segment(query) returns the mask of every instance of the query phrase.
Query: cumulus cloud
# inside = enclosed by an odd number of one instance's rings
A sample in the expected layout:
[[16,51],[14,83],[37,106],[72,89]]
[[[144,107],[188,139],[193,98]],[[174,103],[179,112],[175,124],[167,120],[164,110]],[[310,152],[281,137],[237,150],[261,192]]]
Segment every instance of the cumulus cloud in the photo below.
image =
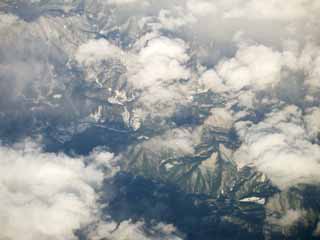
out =
[[301,112],[297,107],[289,106],[280,110],[276,110],[268,114],[266,119],[256,124],[249,122],[238,122],[236,126],[241,139],[243,143],[234,155],[239,166],[248,165],[255,167],[260,171],[266,173],[269,178],[279,187],[284,189],[297,184],[318,184],[320,177],[319,173],[320,167],[320,149],[319,145],[313,144],[308,140],[306,130],[303,126]]
[[207,90],[210,90],[216,92],[224,92],[227,90],[227,86],[226,86],[221,78],[214,69],[209,69],[202,74],[199,79],[200,86]]
[[133,84],[139,88],[151,87],[163,83],[167,83],[172,80],[187,79],[190,75],[189,71],[184,66],[189,59],[189,57],[186,52],[187,50],[187,46],[185,42],[179,39],[171,39],[164,37],[158,37],[160,38],[151,39],[148,41],[146,46],[139,51],[138,56],[138,61],[141,68],[138,72],[129,79]]
[[[316,55],[318,47],[311,43],[307,43],[307,45],[302,47],[295,41],[282,43],[283,48],[280,52],[264,45],[253,44],[240,39],[239,48],[233,57],[221,60],[216,64],[214,68],[209,68],[202,72],[199,79],[199,84],[205,89],[220,93],[225,93],[238,97],[238,101],[241,102],[240,96],[242,98],[261,91],[266,91],[275,96],[271,91],[278,91],[280,98],[290,91],[291,99],[297,98],[309,94],[313,97],[318,90],[317,65],[317,59]],[[306,87],[309,91],[304,91]]]
[[157,154],[165,152],[173,153],[177,156],[192,155],[195,151],[195,146],[200,142],[201,134],[200,129],[176,128],[178,129],[173,129],[166,132],[160,136],[155,137],[143,143],[143,148],[144,148]]
[[75,54],[75,58],[80,64],[87,65],[93,64],[103,60],[112,58],[121,59],[125,54],[120,48],[112,44],[106,40],[104,39],[99,39],[97,40],[90,40],[84,44],[80,45]]
[[1,146],[0,150],[1,162],[1,182],[0,186],[1,196],[0,219],[1,239],[77,239],[73,232],[93,222],[98,218],[97,191],[101,185],[104,178],[102,171],[92,165],[86,166],[83,159],[79,158],[71,158],[61,154],[56,154],[44,153],[35,147],[13,148]]
[[304,117],[305,122],[308,133],[311,138],[312,139],[317,139],[315,138],[319,137],[320,131],[320,120],[319,122],[320,116],[320,109],[316,107],[309,109],[306,110],[306,113]]
[[239,90],[245,87],[252,87],[258,89],[265,88],[277,84],[280,80],[280,73],[282,65],[281,58],[281,54],[269,48],[259,45],[261,46],[257,46],[241,47],[236,54],[235,58],[233,58],[225,62],[221,62],[217,67],[217,71],[224,80],[226,85],[233,90]]
[[312,43],[308,43],[303,50],[299,59],[299,63],[300,63],[302,69],[303,69],[307,76],[306,81],[306,85],[310,86],[311,87],[319,89],[320,87],[320,56],[320,47]]

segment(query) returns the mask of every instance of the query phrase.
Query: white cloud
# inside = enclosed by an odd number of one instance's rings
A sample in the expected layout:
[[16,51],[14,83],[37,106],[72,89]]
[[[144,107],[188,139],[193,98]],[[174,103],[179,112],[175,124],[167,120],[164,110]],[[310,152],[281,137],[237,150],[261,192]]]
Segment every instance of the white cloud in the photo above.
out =
[[192,91],[191,83],[181,83],[181,80],[188,80],[191,76],[191,71],[187,66],[187,64],[190,59],[188,52],[188,46],[182,39],[174,39],[162,36],[149,39],[143,47],[138,50],[137,57],[137,63],[128,74],[128,81],[137,89],[141,90],[139,101],[150,114],[152,116],[171,116],[175,111],[177,104],[189,102],[189,96]]
[[251,87],[255,89],[263,89],[272,86],[276,84],[280,81],[280,74],[282,63],[281,54],[267,47],[260,45],[255,46],[247,46],[241,47],[237,52],[235,57],[226,61],[219,63],[217,67],[217,72],[224,81],[226,86],[233,90],[239,90],[245,87]]
[[199,129],[177,128],[178,129],[173,129],[166,132],[160,136],[157,136],[143,143],[143,148],[156,154],[169,153],[173,153],[177,156],[181,156],[190,155],[194,154],[195,150],[194,147],[200,143],[200,133]]
[[304,50],[301,55],[300,60],[302,62],[302,66],[304,70],[307,75],[306,81],[306,85],[311,86],[309,87],[320,89],[320,47],[312,44],[308,44]]
[[313,107],[315,108],[308,109],[306,110],[306,114],[304,117],[304,118],[306,125],[307,130],[309,135],[312,139],[316,139],[320,133],[320,108],[319,108]]
[[0,239],[24,239],[28,240],[35,239],[77,239],[74,235],[74,231],[92,223],[98,217],[97,190],[100,186],[104,177],[102,171],[95,167],[90,165],[86,166],[83,159],[79,158],[71,158],[62,154],[44,153],[38,149],[29,146],[22,148],[15,149],[1,146],[0,151],[1,166],[0,171]]
[[108,41],[104,39],[93,40],[93,39],[79,46],[78,50],[75,54],[75,59],[81,64],[88,65],[96,63],[103,60],[115,58],[116,59],[122,59],[125,54],[120,48],[112,44]]
[[242,142],[241,147],[235,152],[234,157],[240,167],[246,165],[250,165],[256,167],[260,171],[266,174],[271,179],[274,184],[283,189],[301,183],[319,184],[320,175],[320,146],[311,143],[308,139],[306,131],[303,126],[301,111],[297,107],[289,106],[280,110],[276,110],[267,115],[267,118],[255,125],[249,122],[239,122],[236,126]]
[[151,39],[144,48],[141,49],[138,55],[138,62],[142,68],[135,74],[128,79],[138,88],[150,87],[164,83],[167,83],[173,80],[182,79],[187,79],[190,75],[189,71],[184,66],[189,59],[189,57],[187,54],[187,46],[185,42],[179,39],[170,39],[166,37],[158,37],[160,38]]
[[223,92],[227,90],[227,88],[224,84],[223,81],[218,75],[214,69],[211,69],[204,72],[199,79],[199,82],[202,87],[207,90],[211,90],[214,92]]

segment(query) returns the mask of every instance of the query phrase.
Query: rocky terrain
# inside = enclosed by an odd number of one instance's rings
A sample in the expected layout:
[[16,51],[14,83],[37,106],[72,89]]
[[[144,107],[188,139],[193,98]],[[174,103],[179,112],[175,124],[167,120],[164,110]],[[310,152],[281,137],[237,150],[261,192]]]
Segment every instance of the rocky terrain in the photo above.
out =
[[[117,7],[105,1],[95,0],[71,0],[67,1],[35,0],[1,1],[0,7],[0,136],[2,144],[10,146],[29,137],[40,143],[46,152],[53,153],[62,152],[69,156],[87,156],[100,149],[112,152],[116,157],[116,165],[121,171],[105,183],[106,193],[101,199],[107,204],[104,210],[119,224],[128,220],[145,221],[144,231],[149,232],[159,222],[165,222],[177,226],[179,238],[191,239],[319,239],[320,201],[319,176],[316,172],[319,167],[319,159],[315,159],[314,170],[307,179],[302,174],[287,181],[280,179],[283,171],[270,172],[272,168],[255,162],[276,140],[267,140],[276,134],[297,140],[294,149],[303,148],[312,155],[319,153],[319,120],[313,117],[319,102],[318,88],[309,89],[295,73],[299,70],[284,66],[281,72],[281,82],[272,82],[269,78],[276,70],[263,69],[256,74],[254,65],[249,71],[258,84],[239,86],[233,83],[233,77],[223,73],[249,60],[252,56],[241,58],[246,52],[256,48],[275,62],[281,57],[257,45],[241,49],[236,58],[220,68],[219,75],[225,77],[224,84],[220,83],[214,72],[208,70],[219,63],[201,56],[201,51],[211,51],[207,43],[190,37],[188,30],[173,31],[170,25],[163,23],[161,16],[179,25],[164,13],[156,15],[154,10],[168,5],[149,1],[156,7],[145,10],[149,13],[145,16],[139,6],[132,6],[133,15],[124,6]],[[277,142],[277,146],[287,145],[275,154],[274,159],[284,152],[290,152],[289,143]],[[224,58],[231,57],[232,48],[228,48],[222,54]],[[250,149],[252,144],[264,141],[259,149]],[[295,159],[306,155],[298,152]],[[287,79],[293,79],[288,89]],[[234,75],[240,77],[243,69]],[[259,131],[265,134],[260,138]]]

